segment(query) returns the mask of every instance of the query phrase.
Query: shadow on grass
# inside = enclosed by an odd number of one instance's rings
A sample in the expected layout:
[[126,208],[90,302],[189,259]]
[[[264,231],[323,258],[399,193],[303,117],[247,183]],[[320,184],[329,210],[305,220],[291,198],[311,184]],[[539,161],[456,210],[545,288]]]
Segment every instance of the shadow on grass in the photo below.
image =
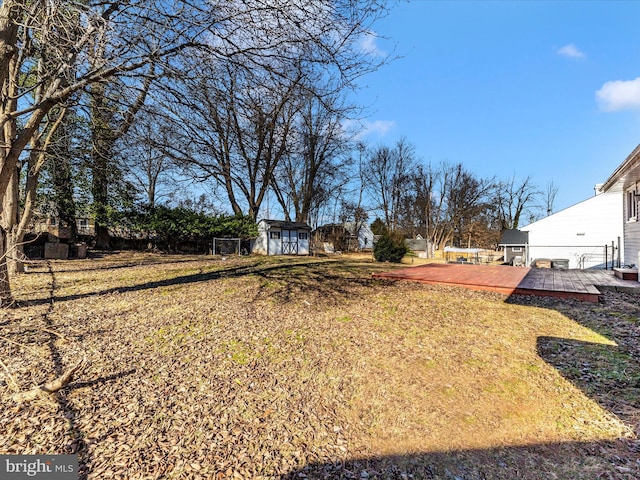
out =
[[622,450],[630,448],[628,442],[618,440],[610,442],[590,442],[542,443],[537,445],[424,453],[355,459],[342,462],[309,465],[281,476],[279,480],[310,479],[390,479],[495,480],[526,480],[561,479],[566,480],[637,479],[638,468],[616,455]]
[[537,338],[537,353],[546,362],[551,365],[565,378],[581,390],[584,394],[615,415],[632,429],[637,436],[640,432],[640,295],[620,292],[605,292],[600,303],[596,304],[571,300],[511,296],[507,302],[555,310],[584,327],[600,335],[609,341],[608,343],[594,343],[565,338],[542,336]]
[[[165,259],[149,259],[134,261],[129,261],[125,262],[114,259],[112,263],[97,263],[91,259],[98,258],[103,258],[103,256],[88,256],[87,259],[73,259],[66,261],[64,268],[61,268],[56,271],[63,273],[77,273],[97,271],[105,271],[139,267],[144,267],[158,265],[166,265],[169,261]],[[26,274],[31,274],[44,273],[37,268],[41,265],[46,265],[46,261],[42,260],[34,260],[31,270]],[[180,259],[172,258],[169,262],[173,264],[188,263],[196,261],[198,259],[190,258]],[[114,258],[117,254],[113,253]]]
[[68,384],[65,388],[66,391],[70,391],[75,389],[84,388],[107,383],[107,382],[116,380],[136,373],[136,369],[131,369],[106,376],[101,377],[88,381],[79,382],[75,382]]
[[478,480],[490,479],[503,480],[519,479],[532,480],[557,478],[568,480],[624,479],[628,480],[640,478],[640,339],[640,295],[606,292],[602,304],[540,297],[510,296],[506,302],[555,310],[610,340],[611,344],[583,342],[572,339],[544,336],[537,338],[537,354],[589,397],[628,426],[636,437],[609,441],[544,443],[534,445],[438,452],[426,452],[407,455],[351,459],[341,462],[313,463],[282,476],[281,480],[304,478],[313,479],[409,479]]
[[[98,378],[90,381],[78,382],[68,384],[58,391],[53,396],[60,407],[67,422],[68,426],[66,434],[69,438],[64,451],[59,453],[68,454],[78,454],[79,462],[78,479],[86,480],[88,473],[87,465],[91,458],[89,447],[85,439],[86,435],[78,425],[78,411],[68,396],[69,392],[79,388],[87,387],[116,380],[135,373],[135,369],[129,370]],[[51,330],[54,326],[50,316],[53,310],[55,294],[57,287],[57,281],[55,273],[50,262],[46,262],[50,279],[49,298],[46,302],[50,305],[42,316],[42,321],[46,325],[47,345],[56,376],[60,376],[65,369],[65,363],[62,355],[57,345],[57,335]]]
[[[164,265],[168,262],[160,261],[155,261],[151,262],[133,262],[121,264],[114,265],[104,264],[90,268],[82,268],[68,269],[60,270],[61,273],[71,273],[78,272],[76,273],[95,271],[105,271],[122,269],[140,267],[144,267],[158,265]],[[182,260],[172,261],[172,263],[184,263],[193,262],[193,258],[189,260]]]
[[55,394],[55,398],[62,411],[64,416],[68,423],[67,436],[70,438],[65,447],[65,451],[59,453],[68,454],[77,454],[79,461],[78,480],[87,480],[89,471],[87,464],[91,463],[92,457],[89,446],[85,439],[87,434],[78,426],[78,411],[76,407],[69,398],[69,393],[73,390],[106,383],[112,381],[134,374],[137,370],[131,369],[125,371],[87,381],[70,383],[61,390]]
[[[336,298],[348,296],[354,286],[373,285],[389,282],[385,280],[378,280],[362,275],[360,264],[346,262],[336,267],[335,263],[327,260],[295,260],[276,263],[258,261],[247,265],[236,266],[208,272],[201,272],[161,280],[142,283],[130,286],[110,288],[81,294],[63,295],[55,295],[51,298],[36,299],[22,302],[21,305],[26,307],[46,304],[52,302],[65,302],[94,296],[150,290],[158,288],[207,282],[216,280],[249,276],[257,277],[261,280],[260,285],[256,290],[256,297],[265,293],[280,302],[290,302],[298,292],[311,291],[328,298]],[[110,268],[126,268],[119,265]]]
[[620,418],[626,423],[638,427],[640,422],[640,364],[631,351],[623,346],[584,342],[571,339],[551,337],[539,337],[537,344],[538,355],[553,366],[567,379],[582,390],[586,395],[595,400],[603,407]]

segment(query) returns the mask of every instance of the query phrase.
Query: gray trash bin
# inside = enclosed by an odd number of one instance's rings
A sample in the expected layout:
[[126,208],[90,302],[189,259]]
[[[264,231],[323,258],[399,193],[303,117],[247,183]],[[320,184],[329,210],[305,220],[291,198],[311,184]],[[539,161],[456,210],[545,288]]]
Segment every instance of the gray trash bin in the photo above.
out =
[[568,269],[569,267],[569,260],[567,259],[552,259],[552,268],[555,269]]

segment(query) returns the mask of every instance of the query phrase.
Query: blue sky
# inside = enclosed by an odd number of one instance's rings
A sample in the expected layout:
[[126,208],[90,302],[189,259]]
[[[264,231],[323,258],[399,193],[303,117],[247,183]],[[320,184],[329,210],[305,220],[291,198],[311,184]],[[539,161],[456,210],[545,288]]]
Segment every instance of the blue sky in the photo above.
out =
[[530,1],[478,1],[411,1],[394,4],[388,16],[375,24],[375,33],[380,37],[369,47],[402,57],[362,79],[356,99],[359,103],[370,107],[366,123],[369,131],[364,138],[370,145],[391,144],[403,136],[415,146],[418,157],[425,161],[461,163],[481,177],[518,178],[531,174],[542,188],[552,179],[559,188],[555,204],[556,212],[594,195],[594,184],[603,182],[640,142],[640,1]]

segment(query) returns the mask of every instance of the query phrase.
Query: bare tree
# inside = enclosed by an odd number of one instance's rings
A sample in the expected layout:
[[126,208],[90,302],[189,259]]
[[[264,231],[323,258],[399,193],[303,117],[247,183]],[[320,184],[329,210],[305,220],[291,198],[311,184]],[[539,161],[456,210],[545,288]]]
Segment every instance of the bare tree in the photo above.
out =
[[118,155],[123,172],[130,178],[132,182],[143,195],[142,203],[149,208],[154,208],[158,202],[172,193],[176,185],[176,177],[179,173],[171,159],[158,144],[158,138],[169,142],[178,140],[173,133],[171,125],[164,121],[163,115],[156,110],[156,106],[147,106],[133,125],[128,135],[124,136],[118,144]]
[[[134,72],[154,58],[161,58],[192,44],[194,38],[186,38],[182,30],[166,31],[166,19],[158,17],[160,3],[136,8],[127,8],[121,3],[88,5],[57,1],[24,2],[17,0],[4,0],[0,9],[0,93],[3,99],[0,111],[1,134],[0,165],[0,193],[4,220],[0,233],[0,304],[7,305],[12,303],[7,264],[8,253],[13,255],[17,247],[16,223],[13,211],[18,193],[15,187],[18,162],[24,151],[30,146],[33,151],[42,150],[41,142],[56,120],[51,116],[57,107],[63,104],[75,93],[88,86],[117,75]],[[94,55],[96,46],[104,55]],[[36,176],[30,185],[38,185]],[[26,203],[25,208],[31,208],[32,203]]]
[[368,177],[367,181],[370,195],[376,204],[376,208],[382,212],[387,228],[394,232],[399,226],[399,218],[402,198],[409,186],[412,172],[416,165],[413,147],[404,139],[400,139],[393,148],[386,146],[380,146],[371,153],[368,164]]
[[366,160],[364,156],[366,149],[366,144],[363,142],[357,142],[356,147],[358,151],[358,159],[356,165],[356,175],[355,175],[357,184],[355,189],[356,195],[356,200],[352,203],[353,207],[351,217],[353,219],[355,226],[355,235],[359,237],[361,231],[369,217],[369,214],[365,205],[365,200],[364,195],[367,188],[367,171]]
[[435,207],[434,200],[434,191],[438,179],[439,171],[435,170],[431,164],[426,165],[418,164],[410,176],[408,185],[401,202],[401,226],[406,235],[413,237],[419,233],[426,239],[430,239],[431,233],[434,226],[433,222],[431,218]]
[[348,110],[336,95],[319,96],[307,87],[307,93],[302,96],[294,125],[287,139],[289,143],[288,152],[274,171],[272,187],[287,219],[291,218],[290,206],[294,213],[295,220],[299,222],[308,222],[312,211],[316,210],[330,199],[333,192],[346,182],[349,159],[347,153],[350,143],[342,124]]
[[530,212],[537,208],[539,198],[542,194],[530,175],[518,182],[514,174],[511,178],[506,181],[498,182],[496,189],[495,202],[502,230],[507,229],[517,229],[520,224],[521,217],[528,211]]
[[467,240],[472,237],[474,228],[478,225],[479,219],[483,218],[486,212],[492,208],[491,195],[495,187],[495,183],[493,179],[478,178],[475,174],[465,169],[461,164],[457,164],[454,169],[454,174],[449,177],[450,183],[448,187],[447,209],[451,223],[452,229],[449,233],[454,242],[460,245],[468,244]]
[[556,196],[558,192],[558,186],[552,181],[547,183],[546,189],[544,193],[545,211],[547,216],[554,213],[554,205]]
[[89,95],[89,118],[91,130],[91,168],[92,182],[91,189],[95,222],[96,247],[109,248],[108,210],[115,181],[122,177],[115,159],[117,156],[116,145],[119,140],[126,136],[134,121],[137,114],[143,106],[154,78],[155,64],[151,62],[137,85],[132,86],[113,78],[108,82],[97,82],[91,85]]
[[480,225],[486,225],[485,219],[492,208],[491,196],[495,187],[495,180],[479,178],[460,163],[452,165],[446,162],[439,164],[438,173],[432,172],[435,186],[432,196],[430,223],[430,238],[439,249],[450,243],[467,246],[478,231]]
[[304,75],[300,70],[297,75],[282,75],[269,72],[251,70],[232,64],[216,67],[201,62],[199,72],[203,75],[192,78],[182,79],[178,89],[173,90],[166,104],[172,111],[175,132],[181,138],[177,144],[163,143],[157,144],[166,154],[192,171],[194,176],[204,179],[212,179],[224,189],[233,212],[237,214],[246,213],[253,218],[257,217],[260,207],[271,184],[276,167],[289,153],[288,137],[292,129],[298,108],[298,89]]
[[24,203],[22,210],[18,209],[16,201],[18,197],[17,186],[17,175],[13,178],[5,196],[6,200],[4,205],[2,227],[8,234],[7,246],[11,248],[7,257],[8,265],[10,273],[22,272],[24,268],[23,261],[23,242],[25,234],[32,218],[40,176],[47,157],[47,153],[56,134],[61,126],[66,115],[66,108],[58,108],[50,111],[46,118],[48,119],[39,132],[31,138],[29,155],[26,164],[26,173]]

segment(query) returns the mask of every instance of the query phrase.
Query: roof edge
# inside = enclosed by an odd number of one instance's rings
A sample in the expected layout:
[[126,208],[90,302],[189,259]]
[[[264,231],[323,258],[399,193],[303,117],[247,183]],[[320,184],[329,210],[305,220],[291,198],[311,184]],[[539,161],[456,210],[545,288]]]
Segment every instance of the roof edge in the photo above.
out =
[[640,143],[627,157],[622,163],[611,175],[604,183],[600,188],[600,192],[605,192],[612,188],[613,186],[617,184],[621,177],[629,171],[635,163],[640,163]]
[[274,225],[274,226],[287,229],[288,228],[304,229],[313,230],[309,224],[302,222],[287,221],[283,220],[267,219],[260,219],[257,223],[263,222],[270,225]]

